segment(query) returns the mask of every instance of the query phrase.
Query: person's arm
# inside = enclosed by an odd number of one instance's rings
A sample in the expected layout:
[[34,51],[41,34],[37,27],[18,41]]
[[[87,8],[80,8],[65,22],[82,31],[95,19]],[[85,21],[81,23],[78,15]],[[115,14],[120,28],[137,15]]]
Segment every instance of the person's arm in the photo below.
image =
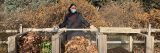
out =
[[60,24],[59,27],[60,28],[66,27],[67,21],[67,16],[65,16],[64,19],[63,23]]
[[79,16],[83,25],[86,27],[90,27],[90,24],[87,20],[86,21],[80,13]]

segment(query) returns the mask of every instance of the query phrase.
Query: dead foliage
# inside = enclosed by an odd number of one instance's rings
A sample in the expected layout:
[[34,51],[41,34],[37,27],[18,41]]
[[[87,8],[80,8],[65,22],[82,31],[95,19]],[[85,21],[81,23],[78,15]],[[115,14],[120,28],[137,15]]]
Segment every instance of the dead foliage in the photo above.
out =
[[18,46],[19,44],[19,50],[18,48],[19,53],[40,53],[40,46],[38,45],[42,42],[40,42],[41,40],[40,36],[36,35],[37,34],[33,32],[29,32],[29,33],[21,38],[20,38],[19,42]]
[[56,4],[50,4],[43,6],[45,5],[41,5],[35,10],[34,10],[30,8],[29,7],[29,6],[25,8],[9,14],[8,17],[12,17],[11,18],[7,20],[8,26],[12,26],[12,28],[17,28],[15,27],[19,25],[16,25],[21,23],[26,27],[51,27],[56,26],[62,22],[65,15],[66,14],[68,13],[68,8],[71,3],[75,3],[77,5],[78,9],[79,12],[82,13],[83,17],[89,21],[92,25],[99,26],[109,26],[109,23],[105,20],[101,16],[94,6],[89,3],[85,0],[61,0]]
[[76,37],[72,37],[72,39],[68,41],[66,45],[65,46],[65,53],[98,53],[98,50],[96,45],[90,42],[91,41],[82,36],[74,36]]
[[100,11],[102,15],[102,17],[104,17],[110,22],[112,26],[121,27],[130,27],[139,28],[146,27],[146,26],[148,22],[148,17],[149,19],[148,14],[149,13],[145,13],[143,10],[143,8],[141,4],[139,3],[141,2],[134,3],[136,2],[125,2],[121,4],[120,4],[116,2],[111,2],[109,3],[100,9]]
[[8,53],[7,50],[8,50],[7,46],[9,45],[2,43],[4,44],[0,44],[0,53]]
[[133,45],[133,53],[145,53],[145,45],[143,44],[135,44],[137,45]]

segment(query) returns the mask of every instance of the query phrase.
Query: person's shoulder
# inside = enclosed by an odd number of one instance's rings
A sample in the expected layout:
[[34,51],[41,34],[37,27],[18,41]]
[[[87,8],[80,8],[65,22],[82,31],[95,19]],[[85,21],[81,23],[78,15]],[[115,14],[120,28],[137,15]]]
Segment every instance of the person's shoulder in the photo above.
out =
[[64,17],[68,17],[70,14],[70,13],[68,13],[64,15],[66,16]]
[[82,14],[79,12],[75,13],[78,14]]
[[81,16],[82,14],[83,13],[77,12],[76,14]]

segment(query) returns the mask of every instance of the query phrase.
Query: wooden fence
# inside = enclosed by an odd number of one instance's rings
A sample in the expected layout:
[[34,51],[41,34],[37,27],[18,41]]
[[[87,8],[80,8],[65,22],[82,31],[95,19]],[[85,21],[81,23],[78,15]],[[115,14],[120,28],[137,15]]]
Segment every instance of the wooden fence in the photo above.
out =
[[[160,29],[152,29],[150,24],[149,27],[146,29],[133,29],[129,27],[101,27],[97,28],[83,29],[72,29],[60,28],[60,29],[55,27],[51,28],[38,28],[40,29],[36,28],[23,28],[21,24],[19,30],[4,30],[0,32],[4,32],[10,33],[15,32],[19,32],[19,34],[16,34],[18,35],[8,37],[8,41],[0,41],[0,43],[7,43],[8,45],[8,52],[11,53],[16,53],[16,42],[15,44],[16,39],[15,38],[16,36],[24,34],[30,31],[39,32],[37,31],[50,32],[57,32],[57,34],[53,35],[52,38],[52,52],[56,53],[60,53],[61,52],[60,49],[61,45],[60,47],[60,40],[59,36],[60,36],[62,32],[69,31],[88,31],[95,32],[97,36],[97,41],[93,41],[93,43],[97,43],[98,49],[99,49],[99,53],[107,53],[107,44],[110,43],[115,43],[113,44],[122,43],[128,43],[129,45],[129,51],[132,52],[133,48],[133,43],[145,43],[146,45],[145,53],[153,53],[154,51],[154,43],[160,43],[160,40],[154,40],[154,36],[151,36],[151,32],[160,32]],[[144,41],[139,41],[133,40],[132,36],[129,36],[129,41],[107,41],[107,35],[104,35],[107,33],[128,33],[126,34],[130,33],[139,34],[145,37],[147,39]],[[144,34],[141,32],[148,32],[148,34]]]

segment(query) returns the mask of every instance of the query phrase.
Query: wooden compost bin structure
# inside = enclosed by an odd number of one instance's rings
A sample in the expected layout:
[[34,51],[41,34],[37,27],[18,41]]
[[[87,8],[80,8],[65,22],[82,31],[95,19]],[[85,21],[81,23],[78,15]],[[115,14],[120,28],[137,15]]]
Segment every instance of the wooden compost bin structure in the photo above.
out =
[[[16,36],[22,35],[28,32],[28,31],[39,32],[37,31],[52,32],[56,32],[56,34],[52,36],[52,52],[55,53],[61,53],[60,46],[61,48],[61,46],[60,42],[61,44],[60,36],[62,32],[67,31],[89,31],[96,32],[97,38],[96,36],[97,40],[95,43],[97,43],[99,53],[107,53],[107,43],[121,43],[123,42],[121,41],[118,42],[114,41],[107,41],[107,35],[103,35],[106,33],[134,33],[139,34],[147,38],[146,39],[145,41],[134,41],[131,35],[129,38],[131,39],[128,41],[122,43],[130,43],[129,44],[130,47],[129,51],[132,52],[133,47],[133,43],[145,43],[146,45],[145,53],[154,53],[154,43],[156,43],[160,42],[160,41],[156,41],[154,40],[154,36],[151,36],[151,32],[160,32],[160,29],[152,29],[150,24],[149,27],[146,29],[135,29],[124,27],[103,27],[88,29],[69,29],[61,28],[63,29],[51,28],[39,28],[41,29],[33,28],[22,28],[21,26],[19,30],[18,30],[20,33],[16,35],[8,37],[8,42],[7,40],[8,46],[8,52],[11,53],[16,53]],[[148,32],[148,34],[143,34],[140,32]]]
[[21,26],[19,30],[20,32],[21,33],[8,37],[8,53],[17,53],[17,49],[16,51],[17,47],[17,42],[16,42],[19,36],[21,36],[25,34],[26,34],[31,31],[34,32],[40,32],[38,31],[47,32],[54,32],[55,33],[56,32],[56,34],[53,35],[51,38],[52,46],[52,52],[55,53],[61,53],[61,41],[60,37],[64,31],[97,31],[97,29],[96,28],[92,29],[67,29],[61,28],[63,29],[53,28],[39,28],[41,29],[33,28],[23,28]]

